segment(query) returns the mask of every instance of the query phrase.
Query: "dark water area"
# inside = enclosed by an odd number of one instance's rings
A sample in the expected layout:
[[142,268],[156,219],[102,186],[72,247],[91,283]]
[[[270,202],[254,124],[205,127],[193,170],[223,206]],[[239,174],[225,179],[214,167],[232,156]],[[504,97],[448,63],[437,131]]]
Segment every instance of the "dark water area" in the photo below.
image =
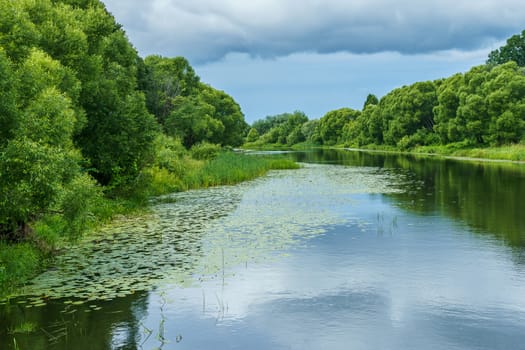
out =
[[242,185],[195,191],[165,197],[152,202],[154,215],[116,223],[57,262],[57,266],[35,280],[21,296],[0,304],[0,349],[432,349],[525,349],[525,222],[521,202],[525,195],[525,168],[519,165],[466,162],[409,156],[328,150],[287,154],[304,164],[303,169],[273,172],[265,177]]

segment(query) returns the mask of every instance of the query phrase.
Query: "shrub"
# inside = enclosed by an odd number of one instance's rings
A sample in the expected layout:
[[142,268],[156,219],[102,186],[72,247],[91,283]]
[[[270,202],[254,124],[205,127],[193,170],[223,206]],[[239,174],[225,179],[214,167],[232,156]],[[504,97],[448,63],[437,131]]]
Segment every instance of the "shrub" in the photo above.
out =
[[219,153],[221,149],[220,145],[213,144],[205,142],[203,142],[193,146],[190,150],[191,156],[192,158],[200,160],[210,160],[216,158]]

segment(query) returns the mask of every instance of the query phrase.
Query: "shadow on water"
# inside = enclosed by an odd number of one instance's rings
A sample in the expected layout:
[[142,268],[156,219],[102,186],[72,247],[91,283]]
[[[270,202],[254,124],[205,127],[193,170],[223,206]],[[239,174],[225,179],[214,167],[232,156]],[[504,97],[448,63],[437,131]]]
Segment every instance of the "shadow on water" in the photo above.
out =
[[403,191],[386,195],[394,200],[396,205],[406,210],[422,215],[442,214],[465,223],[481,234],[490,234],[512,247],[525,247],[525,219],[522,214],[523,202],[525,195],[525,166],[516,164],[469,162],[450,159],[440,159],[410,155],[333,150],[316,150],[312,152],[297,153],[295,156],[298,161],[309,163],[330,163],[350,166],[373,167],[390,169],[395,173],[402,174],[408,179],[403,186]]
[[77,350],[100,349],[141,349],[138,345],[146,330],[140,325],[140,321],[145,315],[148,308],[147,293],[143,292],[106,302],[88,303],[80,305],[64,304],[62,300],[52,301],[40,307],[27,308],[25,304],[19,304],[15,300],[6,305],[0,306],[0,343],[3,349],[29,349],[33,350],[56,349],[73,349]]

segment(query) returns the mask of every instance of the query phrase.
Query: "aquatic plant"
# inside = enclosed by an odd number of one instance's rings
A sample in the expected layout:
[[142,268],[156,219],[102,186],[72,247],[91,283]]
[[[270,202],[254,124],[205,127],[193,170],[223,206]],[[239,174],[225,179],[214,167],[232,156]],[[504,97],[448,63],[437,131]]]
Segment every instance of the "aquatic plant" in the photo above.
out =
[[[233,186],[224,186],[172,194],[152,200],[152,213],[138,218],[123,218],[69,248],[59,257],[53,267],[32,281],[20,294],[33,297],[20,299],[27,306],[39,306],[51,299],[64,299],[66,305],[78,305],[88,302],[114,299],[162,285],[194,286],[202,281],[224,278],[230,268],[249,262],[278,258],[284,250],[325,232],[332,225],[366,225],[350,213],[348,208],[359,207],[359,196],[370,193],[391,193],[399,190],[394,176],[380,169],[336,166],[306,165],[302,169],[291,171],[273,171],[263,178]],[[332,208],[329,212],[324,209],[328,205]]]

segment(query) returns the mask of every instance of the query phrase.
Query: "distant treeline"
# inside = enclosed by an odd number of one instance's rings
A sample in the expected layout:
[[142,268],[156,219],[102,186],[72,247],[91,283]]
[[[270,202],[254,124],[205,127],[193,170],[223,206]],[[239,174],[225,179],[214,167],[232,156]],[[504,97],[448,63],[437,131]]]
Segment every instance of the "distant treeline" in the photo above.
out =
[[475,67],[466,73],[433,81],[419,82],[393,90],[379,100],[376,96],[369,94],[361,111],[345,108],[331,111],[318,120],[310,120],[301,112],[271,116],[253,123],[246,140],[249,145],[266,145],[270,144],[291,146],[303,142],[322,145],[340,145],[360,147],[381,147],[408,150],[418,146],[441,145],[454,145],[461,147],[497,146],[525,141],[525,64],[525,31],[520,35],[515,35],[508,39],[507,44],[499,49],[491,52],[485,65]]
[[243,143],[248,128],[239,105],[227,94],[202,83],[186,59],[153,56],[142,59],[128,40],[122,28],[99,0],[0,0],[0,241],[23,241],[32,235],[28,224],[46,216],[59,217],[64,232],[80,232],[100,206],[100,198],[120,195],[133,188],[148,174],[153,177],[151,169],[173,172],[181,171],[179,166],[187,157],[182,150],[207,142],[224,146],[237,146]]

